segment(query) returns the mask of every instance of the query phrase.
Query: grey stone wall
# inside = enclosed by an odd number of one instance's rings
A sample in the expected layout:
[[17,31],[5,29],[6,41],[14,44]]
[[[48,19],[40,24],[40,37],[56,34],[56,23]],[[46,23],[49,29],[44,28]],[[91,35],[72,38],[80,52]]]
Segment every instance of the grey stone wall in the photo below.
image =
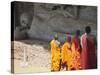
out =
[[89,20],[93,21],[97,21],[97,7],[92,7],[94,6],[89,7],[83,6],[84,7],[80,7],[80,14],[79,18]]
[[[52,4],[36,3],[26,3],[23,5],[18,3],[18,7],[20,8],[15,7],[17,8],[18,11],[16,13],[18,13],[14,16],[16,17],[15,19],[19,18],[18,17],[21,19],[16,20],[15,24],[16,24],[15,26],[20,29],[19,32],[19,33],[24,32],[26,37],[26,33],[28,37],[32,39],[40,39],[46,41],[50,41],[53,37],[55,34],[59,34],[58,35],[60,39],[60,40],[64,40],[66,36],[66,34],[72,35],[73,33],[74,35],[75,30],[80,29],[83,34],[84,30],[84,27],[88,25],[92,27],[93,33],[96,34],[97,27],[96,23],[97,17],[97,8],[92,6],[93,7],[89,6],[78,6],[66,5]],[[24,13],[29,15],[25,15],[21,17],[20,15],[24,14]],[[25,23],[25,24],[22,23],[23,19]],[[18,27],[17,23],[18,24],[19,22],[20,26]],[[15,35],[19,36],[20,35],[15,33]],[[21,11],[20,13],[18,12],[20,9]],[[22,36],[21,36],[21,37],[25,38]],[[76,9],[73,8],[75,7]],[[26,30],[25,28],[26,26]],[[22,28],[22,32],[21,30]],[[30,18],[31,17],[33,18]],[[16,32],[16,29],[15,30]]]

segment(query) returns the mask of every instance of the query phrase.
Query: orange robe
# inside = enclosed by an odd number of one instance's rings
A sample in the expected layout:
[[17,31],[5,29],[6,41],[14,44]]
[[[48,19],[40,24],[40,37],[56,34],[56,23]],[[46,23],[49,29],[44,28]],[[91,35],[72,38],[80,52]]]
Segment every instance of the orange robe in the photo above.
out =
[[81,69],[80,54],[81,50],[80,46],[80,42],[77,36],[74,36],[72,40],[72,46],[71,46],[73,58],[74,65],[74,69],[77,70]]
[[60,69],[60,50],[59,45],[56,40],[52,40],[50,43],[51,47],[51,71],[59,71]]
[[71,44],[67,42],[66,41],[62,47],[62,53],[61,51],[62,59],[62,64],[66,65],[66,70],[71,70],[73,68],[73,64],[74,64],[72,60],[73,60],[72,56],[73,58],[71,48]]

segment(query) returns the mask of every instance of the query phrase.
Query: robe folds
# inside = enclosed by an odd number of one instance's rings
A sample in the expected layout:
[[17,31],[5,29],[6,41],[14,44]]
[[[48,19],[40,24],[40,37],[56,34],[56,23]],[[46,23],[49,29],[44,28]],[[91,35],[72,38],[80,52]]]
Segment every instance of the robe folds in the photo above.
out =
[[97,68],[97,56],[96,45],[96,41],[94,36],[90,34],[91,35],[86,35],[88,34],[84,33],[81,38],[82,51],[81,54],[81,61],[82,69],[93,69]]
[[72,39],[72,46],[71,46],[73,58],[74,66],[75,71],[76,70],[80,70],[82,68],[81,65],[80,56],[81,54],[79,53],[81,53],[80,40],[78,37],[78,36],[75,35]]
[[73,61],[73,57],[71,49],[71,44],[67,42],[65,42],[62,47],[61,49],[62,49],[61,55],[62,57],[62,64],[64,64],[66,68],[66,70],[71,70],[73,67],[73,63],[74,65]]
[[60,54],[60,49],[59,44],[61,43],[57,42],[59,41],[53,40],[50,42],[51,48],[51,71],[59,71],[60,69],[60,57],[61,59]]

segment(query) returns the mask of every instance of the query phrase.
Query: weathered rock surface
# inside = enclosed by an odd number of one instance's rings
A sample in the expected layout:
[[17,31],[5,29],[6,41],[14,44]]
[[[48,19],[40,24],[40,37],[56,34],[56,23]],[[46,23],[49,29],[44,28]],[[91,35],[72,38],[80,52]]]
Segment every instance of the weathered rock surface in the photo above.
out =
[[[67,32],[68,33],[71,35],[76,31],[74,30],[80,29],[83,34],[85,26],[89,25],[90,27],[91,25],[92,31],[95,35],[97,31],[97,21],[96,23],[97,17],[97,8],[94,6],[80,6],[64,5],[55,4],[35,3],[21,3],[16,5],[20,6],[19,10],[23,9],[22,10],[24,11],[18,11],[21,12],[21,13],[17,13],[21,15],[23,13],[31,14],[29,16],[33,17],[31,22],[31,20],[29,20],[29,23],[27,19],[24,19],[28,17],[26,17],[20,18],[27,21],[25,23],[29,26],[30,26],[30,30],[29,28],[26,32],[23,32],[27,34],[29,38],[36,39],[40,39],[46,41],[50,41],[53,37],[55,34],[56,33],[58,34],[60,39],[64,38]],[[78,7],[75,12],[74,7]],[[22,26],[23,26],[23,24],[19,24]],[[77,16],[77,19],[74,17]],[[15,17],[19,17],[21,16],[17,16]],[[18,8],[16,9],[18,10]],[[78,8],[78,12],[77,10]],[[75,14],[76,12],[76,16]],[[23,37],[22,35],[21,37]],[[28,8],[29,7],[31,8]],[[19,35],[20,37],[20,34]]]

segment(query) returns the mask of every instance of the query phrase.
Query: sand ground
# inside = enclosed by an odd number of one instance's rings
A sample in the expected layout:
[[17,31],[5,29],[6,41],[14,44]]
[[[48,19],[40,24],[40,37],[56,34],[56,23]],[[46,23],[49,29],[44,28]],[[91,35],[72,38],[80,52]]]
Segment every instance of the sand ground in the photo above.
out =
[[[14,58],[11,59],[14,60],[14,72],[17,73],[25,73],[40,72],[50,72],[50,52],[49,43],[41,41],[35,40],[22,40],[18,41],[13,41],[12,44],[13,45],[14,43],[14,47],[12,46],[12,50],[14,50]],[[26,52],[25,52],[26,54],[26,61],[24,61],[24,49]]]

